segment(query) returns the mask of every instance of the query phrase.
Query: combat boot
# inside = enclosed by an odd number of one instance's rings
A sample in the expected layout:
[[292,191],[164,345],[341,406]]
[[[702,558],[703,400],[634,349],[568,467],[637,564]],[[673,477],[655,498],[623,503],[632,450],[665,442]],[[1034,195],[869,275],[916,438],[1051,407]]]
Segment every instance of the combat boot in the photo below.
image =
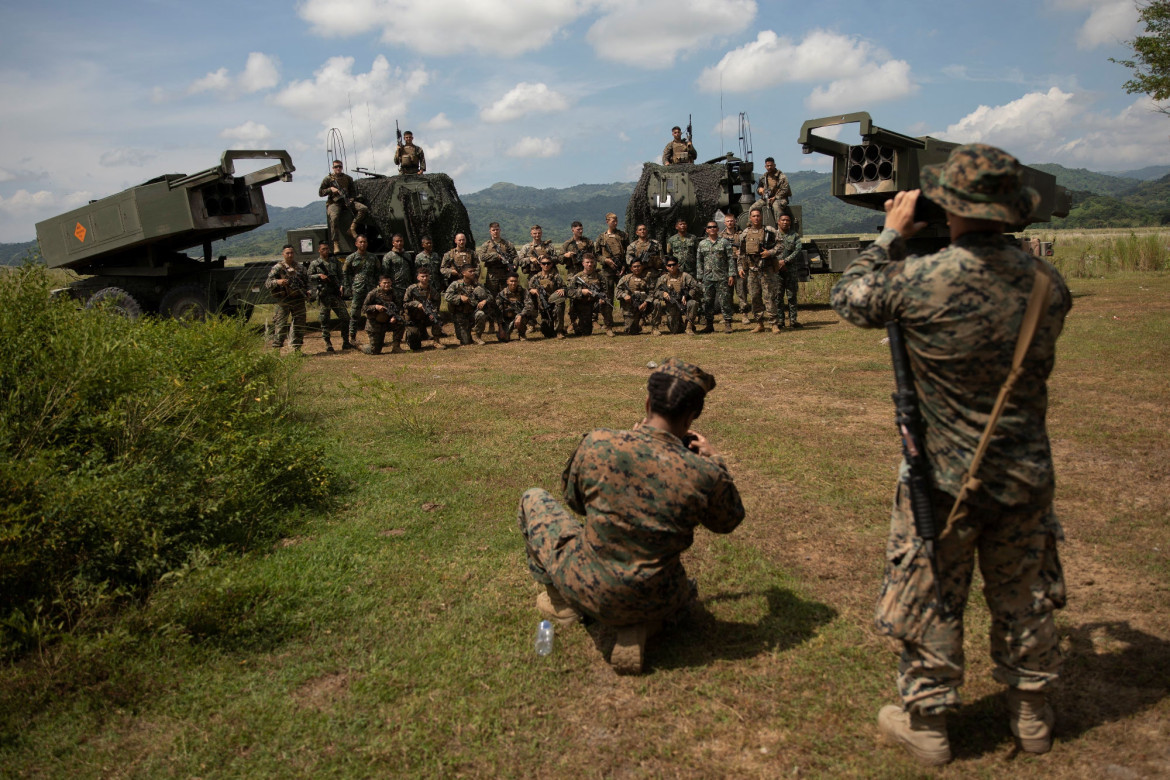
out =
[[1029,692],[1010,687],[1007,692],[1007,701],[1009,713],[1009,724],[1011,731],[1018,741],[1022,750],[1030,753],[1041,754],[1048,752],[1051,747],[1054,713],[1042,692]]
[[633,675],[642,673],[644,666],[645,651],[647,640],[658,630],[658,623],[641,623],[616,628],[616,639],[610,658],[611,665],[616,673],[620,675]]
[[794,329],[799,329],[804,327],[802,324],[795,320],[790,321],[790,327]]
[[401,349],[400,343],[396,342],[391,345],[390,354],[399,354],[403,352],[402,347]]
[[328,353],[335,353],[335,349],[330,342],[325,345],[325,352]]
[[652,329],[652,335],[655,336],[660,336],[663,334],[662,333],[659,328],[655,327],[653,328]]
[[771,331],[773,334],[777,334],[782,333],[784,329],[782,325],[773,325]]
[[538,595],[536,602],[538,611],[552,621],[562,626],[572,625],[580,621],[581,615],[559,592],[553,585],[545,585],[546,590]]
[[908,712],[898,705],[885,705],[879,712],[878,722],[880,735],[884,743],[888,745],[900,746],[922,764],[928,766],[938,766],[951,761],[951,753],[946,728],[946,715],[925,715]]
[[433,339],[433,345],[435,350],[444,350],[448,347],[442,341],[438,339]]
[[732,323],[731,321],[725,321],[724,326],[724,333],[733,333]]
[[604,330],[608,337],[616,337],[616,334],[611,327],[605,326]]
[[344,339],[341,347],[343,351],[347,350],[351,350],[357,347],[349,338]]
[[752,329],[752,333],[764,333],[764,326],[762,322],[757,322],[755,328]]
[[473,331],[471,335],[473,343],[477,345],[485,345],[486,342],[481,338],[483,332],[475,332]]
[[713,333],[714,331],[714,319],[708,319],[705,324],[704,328],[700,332],[704,334]]

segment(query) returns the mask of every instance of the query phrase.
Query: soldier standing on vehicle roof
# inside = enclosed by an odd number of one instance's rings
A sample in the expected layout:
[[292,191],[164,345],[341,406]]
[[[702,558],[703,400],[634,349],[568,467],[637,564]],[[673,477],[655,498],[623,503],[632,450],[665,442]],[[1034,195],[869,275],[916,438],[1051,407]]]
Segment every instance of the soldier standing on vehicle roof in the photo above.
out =
[[765,161],[765,172],[758,181],[757,192],[760,199],[753,203],[752,208],[759,206],[767,206],[771,211],[775,220],[778,224],[781,215],[787,212],[787,207],[792,194],[790,185],[785,174],[778,170],[772,157],[768,157]]
[[306,304],[308,296],[308,277],[296,261],[294,248],[286,243],[282,249],[282,258],[270,269],[265,286],[276,300],[276,311],[273,321],[273,332],[272,347],[279,351],[284,345],[286,323],[289,323],[289,339],[294,351],[300,353],[303,343],[303,334],[306,324]]
[[421,148],[413,144],[413,133],[408,130],[403,133],[403,141],[398,144],[394,157],[394,164],[398,165],[400,174],[422,174],[426,172],[426,164],[424,152]]
[[[1073,299],[1058,271],[1046,261],[1026,255],[1004,231],[1027,222],[1042,198],[1022,181],[1020,162],[1000,149],[979,143],[954,147],[945,163],[926,166],[921,171],[922,190],[900,191],[886,205],[885,231],[847,267],[831,294],[833,308],[847,321],[867,329],[900,323],[925,430],[924,444],[933,484],[926,496],[943,531],[936,540],[934,564],[927,559],[914,522],[906,462],[900,470],[886,553],[886,568],[875,619],[877,630],[902,644],[897,679],[901,704],[882,707],[877,719],[883,741],[902,746],[922,764],[939,765],[952,758],[945,718],[959,706],[964,672],[963,619],[977,554],[990,621],[990,648],[994,678],[1005,685],[1009,727],[1024,752],[1045,753],[1051,748],[1055,714],[1046,696],[1058,678],[1061,661],[1060,636],[1053,615],[1067,600],[1057,544],[1064,537],[1053,509],[1054,467],[1045,421],[1048,404],[1047,381],[1055,362],[1055,346]],[[914,219],[916,200],[924,195],[946,211],[951,244],[931,256],[908,256],[906,240],[926,225]]]
[[598,270],[605,281],[607,293],[612,302],[617,280],[623,275],[626,267],[626,251],[629,241],[627,234],[617,228],[618,220],[616,213],[611,212],[606,215],[607,230],[598,237],[595,243],[595,249],[599,262]]
[[682,129],[678,126],[674,126],[671,131],[672,139],[664,149],[662,157],[662,165],[669,165],[683,163],[693,163],[697,158],[697,152],[690,139],[682,139]]
[[353,212],[353,218],[349,230],[349,235],[356,240],[367,220],[369,212],[366,205],[357,200],[358,195],[352,178],[343,172],[343,164],[339,159],[332,162],[332,172],[323,179],[319,188],[319,196],[326,197],[326,209],[329,234],[333,244],[333,253],[341,253],[342,249],[339,243],[340,231],[338,227],[343,208],[343,203],[347,200]]
[[779,277],[776,256],[777,233],[775,229],[762,225],[762,209],[754,206],[749,213],[749,227],[740,233],[738,271],[741,277],[746,277],[752,304],[752,314],[757,326],[751,332],[762,333],[765,329],[763,318],[765,314],[772,323],[772,332],[781,333],[777,304]]
[[338,317],[343,350],[352,349],[353,345],[349,339],[349,317],[341,298],[341,292],[343,284],[343,273],[340,261],[331,255],[328,241],[321,241],[318,246],[318,257],[311,262],[308,268],[309,277],[316,289],[320,324],[323,339],[328,353],[335,352],[331,340],[330,314],[335,312]]

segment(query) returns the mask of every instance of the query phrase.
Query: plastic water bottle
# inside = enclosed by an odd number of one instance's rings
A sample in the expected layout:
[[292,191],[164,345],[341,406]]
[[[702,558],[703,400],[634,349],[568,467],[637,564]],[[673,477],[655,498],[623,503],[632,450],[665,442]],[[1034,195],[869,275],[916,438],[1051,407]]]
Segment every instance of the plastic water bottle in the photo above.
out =
[[535,638],[535,647],[536,653],[540,656],[547,656],[551,654],[553,650],[554,636],[555,631],[552,623],[548,620],[543,620],[539,623]]

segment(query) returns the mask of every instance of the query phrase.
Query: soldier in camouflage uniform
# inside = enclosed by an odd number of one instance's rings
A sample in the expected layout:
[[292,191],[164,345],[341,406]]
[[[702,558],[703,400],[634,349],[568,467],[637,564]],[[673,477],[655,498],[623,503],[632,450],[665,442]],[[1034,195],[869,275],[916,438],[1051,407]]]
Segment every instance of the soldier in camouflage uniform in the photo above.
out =
[[689,138],[684,140],[682,136],[682,129],[676,125],[672,130],[672,138],[664,148],[662,156],[662,164],[666,166],[681,163],[693,163],[697,158],[697,152]]
[[368,240],[363,234],[355,240],[356,251],[347,257],[343,265],[344,283],[343,294],[347,292],[351,296],[349,331],[349,341],[356,345],[356,334],[362,312],[362,307],[366,297],[378,284],[382,271],[381,261],[376,255],[367,252]]
[[553,260],[553,266],[555,271],[556,262],[555,251],[551,240],[544,240],[541,225],[534,225],[530,230],[532,241],[523,245],[518,252],[520,270],[530,277],[541,271],[540,262],[542,258],[547,257]]
[[353,220],[349,229],[349,235],[356,240],[368,218],[369,211],[366,205],[357,200],[358,195],[352,178],[343,172],[343,164],[339,159],[332,162],[332,173],[323,179],[319,188],[319,196],[326,198],[326,211],[329,234],[333,244],[332,249],[334,253],[341,253],[339,222],[344,208],[343,197],[348,200],[353,210]]
[[[540,313],[542,334],[547,338],[551,338],[555,332],[556,339],[564,339],[566,335],[565,320],[566,294],[564,281],[556,269],[555,259],[551,256],[546,256],[539,259],[540,271],[528,279],[529,292],[533,299],[535,308]],[[542,293],[548,305],[548,309],[539,301]]]
[[303,344],[303,334],[307,323],[306,310],[309,289],[307,276],[296,261],[294,248],[286,243],[282,250],[282,259],[273,265],[267,277],[266,288],[276,300],[276,309],[273,321],[272,347],[279,351],[284,345],[286,324],[288,322],[289,340],[295,352],[300,352]]
[[627,266],[631,268],[634,259],[640,259],[643,263],[648,283],[653,287],[662,272],[662,259],[663,255],[660,243],[654,239],[650,239],[647,225],[637,225],[635,232],[636,239],[627,247]]
[[341,298],[343,275],[340,261],[331,255],[328,241],[321,241],[318,247],[318,257],[311,262],[308,268],[309,277],[316,290],[322,336],[327,352],[331,353],[335,352],[331,340],[330,314],[335,312],[338,316],[343,350],[352,349],[353,345],[349,339],[349,317]]
[[382,257],[382,263],[383,273],[393,278],[395,294],[400,300],[406,289],[415,282],[415,272],[404,248],[404,237],[400,234],[394,234],[392,238],[392,249]]
[[583,269],[582,259],[586,253],[594,254],[594,246],[592,242],[583,236],[583,224],[579,221],[573,221],[571,225],[572,237],[562,245],[561,250],[562,261],[569,276],[579,273]]
[[640,258],[635,258],[630,265],[631,272],[620,279],[615,290],[620,303],[624,324],[624,335],[635,335],[642,332],[641,325],[642,320],[654,311],[653,290],[646,277],[645,266]]
[[[737,268],[739,267],[738,260],[739,231],[735,215],[727,214],[724,218],[724,228],[719,235],[720,239],[729,243],[732,248],[733,256],[737,262]],[[745,315],[745,323],[750,322],[751,305],[747,287],[747,278],[737,273],[735,288],[736,305],[739,312]]]
[[771,211],[778,225],[781,215],[787,213],[787,209],[792,192],[786,175],[777,169],[774,158],[768,157],[765,161],[765,174],[760,178],[757,188],[757,193],[760,199],[753,203],[751,208],[766,207]]
[[[799,287],[799,270],[798,263],[803,250],[801,238],[792,227],[792,218],[787,214],[781,214],[778,220],[777,243],[778,284],[777,299],[777,307],[779,319],[779,327],[783,328],[786,308],[790,327],[795,328],[803,327],[797,320],[798,309],[797,298]],[[784,304],[787,296],[787,308]]]
[[693,276],[697,273],[696,254],[698,240],[687,232],[688,227],[685,220],[679,219],[676,223],[676,234],[669,237],[666,242],[665,257],[673,257],[677,259],[683,272]]
[[699,242],[697,252],[698,278],[703,290],[703,308],[706,322],[703,332],[708,333],[713,332],[715,315],[717,310],[722,312],[725,332],[731,333],[733,316],[732,293],[737,275],[737,270],[731,247],[728,243],[718,237],[718,224],[712,220],[706,225],[706,237]]
[[616,283],[626,272],[626,252],[629,241],[626,233],[618,229],[618,219],[615,213],[611,212],[606,215],[607,230],[599,236],[595,243],[595,247],[599,263],[598,268],[601,275],[605,281],[607,293],[612,302]]
[[777,234],[776,229],[762,225],[762,212],[760,208],[752,208],[749,215],[749,227],[741,232],[738,257],[738,273],[747,280],[752,309],[752,319],[756,322],[755,333],[764,333],[763,314],[771,321],[773,333],[781,333],[781,322],[777,307],[779,276],[777,261]]
[[443,335],[440,309],[442,297],[438,290],[431,286],[431,273],[428,265],[421,265],[416,272],[417,283],[407,288],[403,298],[403,312],[406,317],[405,339],[412,352],[422,350],[422,340],[429,329],[435,350],[446,349],[441,340]]
[[384,275],[379,280],[378,287],[368,293],[363,302],[362,313],[366,318],[365,329],[369,343],[361,349],[368,355],[381,355],[387,331],[392,334],[391,354],[402,352],[400,344],[404,332],[405,322],[399,308],[398,298],[394,290],[392,277]]
[[439,285],[441,277],[441,256],[434,250],[433,239],[429,236],[424,236],[421,240],[422,249],[413,257],[413,266],[417,275],[418,268],[427,267],[429,271],[429,279],[433,285]]
[[[677,259],[668,256],[666,263],[666,273],[658,279],[653,293],[654,311],[651,324],[653,336],[663,335],[659,328],[663,315],[666,314],[668,331],[675,334],[683,332],[684,327],[694,334],[699,302],[702,295],[701,287],[694,277],[681,271]],[[677,305],[671,299],[672,295],[682,306]]]
[[444,283],[449,285],[462,279],[462,268],[466,265],[471,265],[475,271],[475,278],[478,279],[479,273],[479,262],[474,252],[468,247],[466,235],[461,232],[454,236],[455,245],[452,249],[445,253],[441,261],[440,272]]
[[503,343],[508,342],[514,329],[521,341],[527,340],[527,327],[535,321],[535,310],[531,296],[527,289],[519,285],[518,273],[514,271],[508,275],[504,289],[499,292],[495,300],[498,315],[497,332],[498,340]]
[[545,489],[531,488],[520,499],[518,522],[525,540],[529,570],[536,581],[546,587],[536,600],[541,613],[563,625],[572,624],[583,614],[617,629],[617,639],[610,661],[618,673],[641,673],[646,640],[662,620],[680,616],[696,597],[679,555],[693,544],[694,529],[701,524],[717,534],[731,533],[744,518],[744,506],[724,460],[704,437],[689,428],[702,411],[705,395],[715,387],[715,379],[697,367],[672,358],[665,361],[649,378],[645,418],[631,430],[597,429],[583,437],[562,475],[562,489],[566,505],[583,519],[568,512]]
[[[877,630],[902,642],[898,679],[902,706],[887,705],[879,714],[879,727],[886,740],[902,746],[925,764],[940,764],[951,758],[944,717],[958,705],[964,665],[962,620],[977,551],[989,613],[994,678],[1008,686],[1009,725],[1024,751],[1041,753],[1050,749],[1053,714],[1045,696],[1057,677],[1061,658],[1053,612],[1065,604],[1065,587],[1056,545],[1062,534],[1052,509],[1055,476],[1046,426],[1047,379],[1054,365],[1055,345],[1072,300],[1060,274],[1046,261],[1026,255],[1003,230],[1026,222],[1040,196],[1021,182],[1019,162],[1001,150],[980,143],[954,148],[946,163],[922,169],[923,194],[947,211],[952,244],[934,255],[906,257],[905,240],[923,226],[912,218],[918,191],[900,192],[888,203],[884,233],[849,266],[832,292],[832,306],[844,318],[860,327],[881,327],[892,320],[901,323],[925,426],[925,446],[933,471],[935,517],[947,518],[964,484],[970,493],[935,544],[944,608],[934,601],[934,578],[915,532],[907,485],[898,481],[888,546],[886,571],[876,617]],[[1023,373],[998,422],[974,483],[966,482],[966,472],[1009,370],[1031,289],[1040,273],[1053,280],[1036,331],[1022,365]]]
[[489,239],[478,247],[478,259],[486,268],[485,288],[494,298],[503,288],[509,273],[515,271],[518,258],[517,252],[513,244],[501,236],[501,229],[498,222],[492,222],[489,226]]
[[413,134],[410,130],[403,132],[403,141],[398,144],[393,158],[394,164],[399,166],[400,174],[423,174],[426,170],[425,154],[421,148],[413,144]]
[[586,253],[582,258],[583,270],[571,278],[566,286],[566,296],[569,300],[568,307],[570,319],[575,336],[592,336],[595,313],[600,315],[607,336],[613,337],[612,322],[613,302],[607,295],[602,278],[596,268],[596,260],[592,253]]
[[466,345],[473,343],[481,346],[485,343],[481,337],[492,313],[492,298],[484,287],[477,284],[478,269],[467,263],[462,269],[462,279],[451,284],[444,294],[451,312],[456,335],[461,344]]

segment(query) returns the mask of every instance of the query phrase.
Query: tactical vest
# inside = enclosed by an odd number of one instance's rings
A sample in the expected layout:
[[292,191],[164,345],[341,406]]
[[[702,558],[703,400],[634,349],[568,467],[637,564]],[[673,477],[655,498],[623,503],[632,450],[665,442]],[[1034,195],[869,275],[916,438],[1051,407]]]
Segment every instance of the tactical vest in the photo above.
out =
[[672,163],[689,161],[688,147],[685,142],[671,140],[670,145],[671,150],[670,159]]
[[763,228],[756,229],[750,228],[744,232],[744,242],[745,250],[748,255],[759,255],[763,248],[765,236],[765,232]]

